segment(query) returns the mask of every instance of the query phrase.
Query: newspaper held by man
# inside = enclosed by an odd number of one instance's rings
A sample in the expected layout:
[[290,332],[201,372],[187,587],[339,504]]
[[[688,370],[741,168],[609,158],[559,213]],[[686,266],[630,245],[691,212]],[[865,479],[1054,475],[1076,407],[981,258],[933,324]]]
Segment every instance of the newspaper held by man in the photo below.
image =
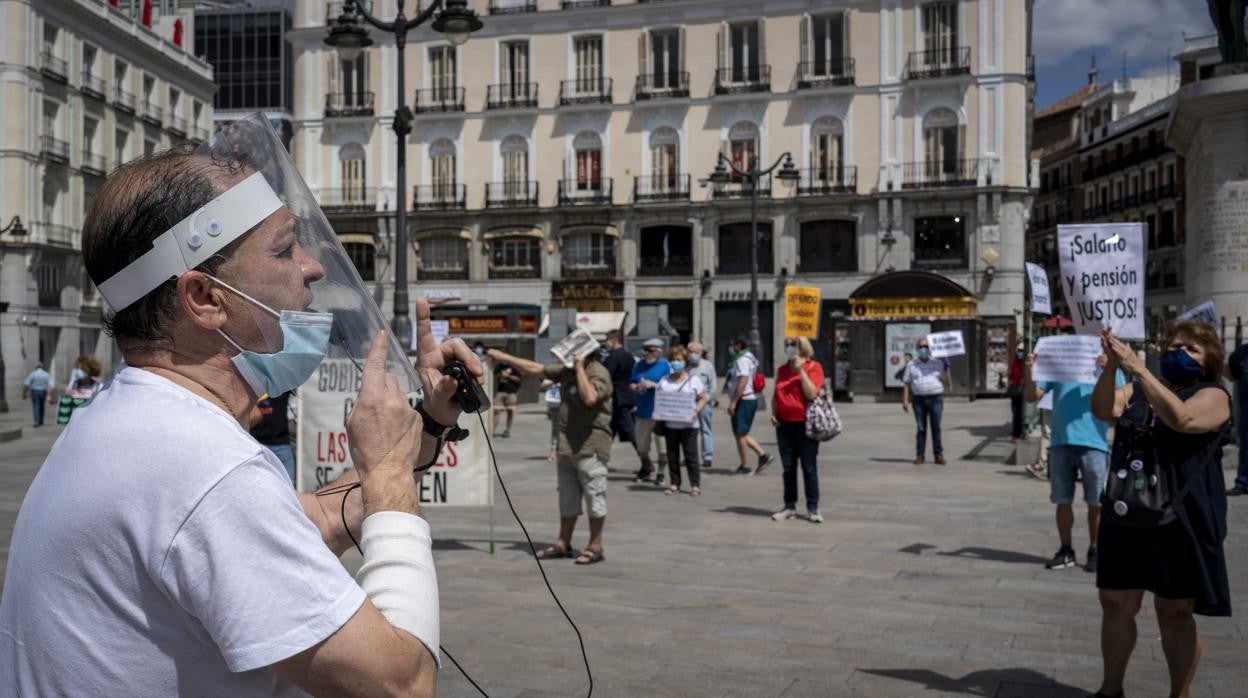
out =
[[551,353],[568,368],[572,368],[576,357],[586,358],[599,349],[600,344],[586,329],[577,329],[551,348]]

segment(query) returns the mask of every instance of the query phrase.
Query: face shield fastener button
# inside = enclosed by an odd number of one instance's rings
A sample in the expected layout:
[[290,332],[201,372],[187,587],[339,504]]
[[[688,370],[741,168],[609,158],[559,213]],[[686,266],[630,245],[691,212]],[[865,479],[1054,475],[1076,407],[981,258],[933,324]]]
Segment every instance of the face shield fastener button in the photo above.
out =
[[187,244],[192,250],[196,250],[202,246],[204,242],[203,236],[199,231],[193,230],[187,235]]
[[223,229],[222,222],[218,219],[210,219],[207,224],[206,231],[209,236],[216,237],[222,233]]

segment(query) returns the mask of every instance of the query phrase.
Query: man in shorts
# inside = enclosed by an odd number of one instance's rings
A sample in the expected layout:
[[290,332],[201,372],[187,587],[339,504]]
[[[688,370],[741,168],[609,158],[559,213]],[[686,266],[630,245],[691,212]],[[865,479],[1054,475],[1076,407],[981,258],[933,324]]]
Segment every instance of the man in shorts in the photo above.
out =
[[[612,386],[610,376],[596,352],[583,359],[577,358],[572,369],[558,363],[546,365],[512,356],[492,348],[487,355],[495,361],[508,363],[521,372],[559,382],[561,387],[560,430],[557,452],[557,466],[560,518],[560,534],[554,544],[536,553],[539,559],[575,557],[578,565],[594,564],[604,559],[602,538],[607,510],[606,497],[608,465],[612,440],[611,429]],[[578,555],[572,550],[571,542],[577,519],[588,508],[590,542]]]
[[[509,437],[512,426],[520,388],[522,383],[522,376],[512,363],[505,361],[497,361],[494,367],[496,378],[496,394],[493,425],[492,430],[494,434],[505,438]],[[497,430],[498,424],[505,411],[506,417],[506,423],[505,430],[499,435]]]
[[[1078,564],[1072,542],[1072,532],[1074,520],[1073,505],[1076,477],[1081,474],[1090,540],[1084,567],[1088,572],[1095,572],[1097,561],[1096,542],[1100,516],[1100,499],[1106,485],[1109,449],[1107,439],[1108,424],[1092,416],[1090,401],[1094,385],[1086,383],[1062,382],[1034,382],[1031,375],[1036,355],[1030,354],[1025,361],[1024,396],[1029,402],[1036,403],[1048,392],[1053,392],[1051,419],[1051,447],[1049,453],[1050,500],[1056,507],[1056,521],[1060,542],[1059,550],[1046,565],[1047,569],[1065,569]],[[1116,381],[1119,386],[1126,381],[1120,373]],[[1106,357],[1100,356],[1097,364],[1103,368]]]
[[[735,474],[760,474],[770,463],[772,458],[750,434],[758,405],[758,397],[753,386],[754,375],[759,369],[759,362],[750,350],[747,340],[738,336],[730,342],[729,347],[734,357],[725,382],[725,389],[730,395],[728,410],[735,439],[738,447],[739,465]],[[757,456],[757,467],[753,471],[746,465],[747,449],[753,451]]]

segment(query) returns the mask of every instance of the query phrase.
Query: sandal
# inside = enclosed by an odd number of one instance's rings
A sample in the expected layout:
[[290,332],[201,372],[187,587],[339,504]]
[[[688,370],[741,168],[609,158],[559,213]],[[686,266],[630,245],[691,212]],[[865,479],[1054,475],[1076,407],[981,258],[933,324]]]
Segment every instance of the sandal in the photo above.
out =
[[544,549],[538,551],[534,556],[538,559],[548,559],[571,558],[576,556],[574,552],[569,548],[555,545],[552,545]]
[[695,486],[691,488],[690,495],[694,497],[700,496],[701,492],[700,487]]
[[584,549],[575,560],[575,564],[580,565],[585,565],[594,564],[602,561],[606,558],[601,550],[596,550]]
[[674,495],[679,493],[679,488],[673,484],[664,490],[665,495]]

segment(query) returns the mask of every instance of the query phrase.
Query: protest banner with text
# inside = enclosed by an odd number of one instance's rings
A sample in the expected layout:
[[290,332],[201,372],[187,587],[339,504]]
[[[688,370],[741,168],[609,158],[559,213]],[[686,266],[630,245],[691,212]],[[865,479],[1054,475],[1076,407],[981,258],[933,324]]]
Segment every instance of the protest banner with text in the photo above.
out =
[[1216,312],[1213,300],[1209,300],[1196,306],[1177,316],[1176,321],[1193,320],[1206,323],[1215,327],[1220,327],[1220,319]]
[[1030,308],[1031,312],[1047,315],[1051,314],[1051,296],[1048,277],[1043,267],[1035,263],[1027,262],[1025,264],[1031,290],[1031,303]]
[[818,336],[819,312],[820,308],[821,292],[819,288],[811,287],[787,286],[785,290],[785,311],[786,327],[785,336],[792,337],[806,337],[814,340]]
[[1143,223],[1112,223],[1081,225],[1058,225],[1058,240],[1061,280],[1078,334],[1099,334],[1104,327],[1110,327],[1119,338],[1135,340],[1145,339]]
[[927,338],[932,358],[947,358],[966,354],[962,330],[953,330],[929,334]]
[[1035,348],[1035,362],[1032,369],[1032,375],[1035,382],[1054,382],[1095,383],[1101,372],[1096,362],[1102,352],[1100,338],[1094,335],[1062,335],[1039,338]]

